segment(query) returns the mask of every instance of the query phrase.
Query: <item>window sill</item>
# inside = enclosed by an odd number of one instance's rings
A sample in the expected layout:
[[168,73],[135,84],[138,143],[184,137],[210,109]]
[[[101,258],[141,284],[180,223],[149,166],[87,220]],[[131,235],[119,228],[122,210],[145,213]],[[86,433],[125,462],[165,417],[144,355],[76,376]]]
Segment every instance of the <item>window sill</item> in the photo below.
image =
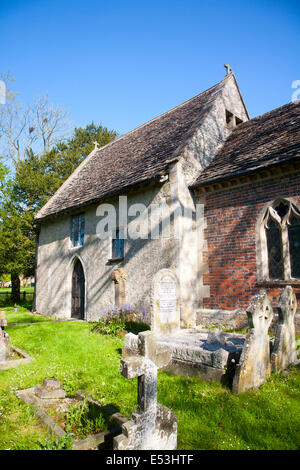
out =
[[268,287],[277,286],[285,286],[289,285],[297,287],[299,286],[300,288],[300,279],[292,279],[288,280],[270,280],[258,281],[257,284],[259,286],[264,286]]
[[78,250],[84,246],[82,245],[76,245],[78,246],[73,246],[69,247],[69,251],[74,251]]
[[112,258],[108,259],[108,262],[116,262],[123,261],[124,259],[124,257],[120,257],[116,258]]

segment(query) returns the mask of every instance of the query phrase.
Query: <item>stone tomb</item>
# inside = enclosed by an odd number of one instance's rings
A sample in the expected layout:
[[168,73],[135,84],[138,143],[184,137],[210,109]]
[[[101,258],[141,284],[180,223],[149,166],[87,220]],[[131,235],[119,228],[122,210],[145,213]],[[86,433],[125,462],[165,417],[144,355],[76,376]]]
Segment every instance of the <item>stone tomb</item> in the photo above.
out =
[[84,392],[78,391],[75,395],[68,397],[59,380],[53,379],[45,379],[42,385],[23,390],[16,391],[16,396],[28,404],[33,405],[36,414],[50,432],[60,438],[66,437],[65,424],[66,416],[68,409],[84,400],[96,410],[105,414],[108,423],[112,423],[110,429],[94,434],[90,435],[83,439],[73,441],[72,450],[86,450],[97,449],[101,445],[111,447],[112,438],[121,432],[121,424],[126,422],[127,418],[108,406],[104,406],[89,396],[86,396]]
[[157,336],[171,335],[177,333],[180,328],[180,306],[179,285],[177,276],[173,270],[169,269],[159,270],[153,279],[151,289],[151,328]]
[[172,450],[176,449],[177,443],[177,419],[175,414],[169,409],[157,403],[157,372],[158,368],[166,367],[171,360],[171,349],[166,346],[157,344],[154,332],[146,331],[137,335],[130,334],[125,336],[125,345],[121,362],[121,374],[128,379],[138,377],[138,408],[136,412],[132,414],[132,419],[122,425],[122,435],[118,436],[114,438],[114,450]]
[[167,369],[171,373],[178,375],[191,376],[196,375],[205,380],[216,380],[231,386],[235,365],[239,360],[243,347],[245,336],[240,334],[225,333],[218,329],[211,330],[196,328],[184,329],[180,330],[176,335],[160,337],[159,344],[168,345],[172,350],[172,360]]
[[10,339],[8,333],[4,330],[7,325],[6,315],[3,309],[0,313],[0,370],[10,369],[18,366],[24,364],[31,362],[33,359],[28,355],[24,352],[14,346],[10,345]]

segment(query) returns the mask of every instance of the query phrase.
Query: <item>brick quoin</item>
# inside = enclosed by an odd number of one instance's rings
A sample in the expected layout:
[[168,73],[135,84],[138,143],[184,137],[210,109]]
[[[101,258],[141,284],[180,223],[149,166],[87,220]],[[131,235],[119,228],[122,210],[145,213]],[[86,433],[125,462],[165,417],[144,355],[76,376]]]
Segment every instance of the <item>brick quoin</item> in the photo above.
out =
[[[271,179],[254,182],[206,194],[205,215],[207,222],[207,227],[203,233],[207,241],[208,251],[205,257],[209,267],[209,274],[203,274],[204,285],[210,285],[210,297],[204,300],[204,308],[232,310],[239,308],[243,309],[247,307],[253,295],[263,288],[265,288],[275,308],[284,287],[269,287],[257,284],[256,243],[255,229],[258,218],[265,204],[270,202],[280,197],[289,197],[300,204],[300,172]],[[293,287],[296,293],[299,305],[300,288]]]

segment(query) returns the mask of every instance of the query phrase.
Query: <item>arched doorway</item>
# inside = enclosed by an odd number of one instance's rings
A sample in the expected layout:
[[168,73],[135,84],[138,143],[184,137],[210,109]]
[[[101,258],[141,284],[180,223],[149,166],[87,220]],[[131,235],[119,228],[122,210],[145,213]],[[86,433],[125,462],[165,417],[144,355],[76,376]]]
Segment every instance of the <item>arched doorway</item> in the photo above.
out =
[[74,265],[72,277],[72,297],[71,314],[71,318],[84,319],[85,292],[85,280],[83,268],[81,263],[79,259],[77,258]]

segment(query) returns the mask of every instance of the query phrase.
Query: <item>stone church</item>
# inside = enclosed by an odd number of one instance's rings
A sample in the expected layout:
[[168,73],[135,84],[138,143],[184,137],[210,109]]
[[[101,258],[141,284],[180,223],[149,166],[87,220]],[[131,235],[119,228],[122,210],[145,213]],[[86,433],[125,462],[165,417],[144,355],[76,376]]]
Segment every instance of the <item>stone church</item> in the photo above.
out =
[[[290,103],[250,120],[247,110],[234,74],[230,72],[216,85],[101,148],[97,148],[85,159],[35,217],[39,234],[36,255],[36,277],[35,310],[39,313],[64,318],[80,318],[90,321],[98,320],[104,310],[117,305],[127,304],[150,311],[150,288],[153,277],[160,269],[171,268],[177,275],[180,287],[181,323],[183,327],[220,324],[226,327],[237,327],[246,316],[245,311],[251,297],[264,287],[275,304],[285,285],[291,285],[297,294],[300,289],[300,104]],[[110,227],[105,237],[99,228],[104,226],[104,220]],[[165,213],[169,229],[163,233]]]

